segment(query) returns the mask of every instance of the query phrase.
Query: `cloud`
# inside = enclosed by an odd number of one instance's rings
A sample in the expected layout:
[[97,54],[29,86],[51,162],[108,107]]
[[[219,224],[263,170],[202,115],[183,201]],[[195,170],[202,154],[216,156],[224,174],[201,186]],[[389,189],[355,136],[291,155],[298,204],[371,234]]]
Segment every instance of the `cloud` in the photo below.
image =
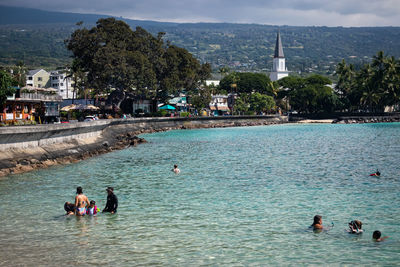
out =
[[218,22],[251,23],[302,26],[310,25],[329,26],[400,26],[400,9],[399,0],[279,0],[197,0],[83,0],[72,0],[68,1],[52,0],[0,0],[0,4],[14,6],[18,6],[57,11],[102,14],[133,19],[179,22]]

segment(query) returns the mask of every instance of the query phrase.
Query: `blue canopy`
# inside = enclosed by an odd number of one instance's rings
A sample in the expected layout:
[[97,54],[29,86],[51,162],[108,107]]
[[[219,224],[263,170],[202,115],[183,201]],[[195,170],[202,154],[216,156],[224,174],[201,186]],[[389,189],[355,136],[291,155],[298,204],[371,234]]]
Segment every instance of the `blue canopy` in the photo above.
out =
[[175,110],[176,108],[170,105],[165,105],[161,107],[158,109],[167,110]]

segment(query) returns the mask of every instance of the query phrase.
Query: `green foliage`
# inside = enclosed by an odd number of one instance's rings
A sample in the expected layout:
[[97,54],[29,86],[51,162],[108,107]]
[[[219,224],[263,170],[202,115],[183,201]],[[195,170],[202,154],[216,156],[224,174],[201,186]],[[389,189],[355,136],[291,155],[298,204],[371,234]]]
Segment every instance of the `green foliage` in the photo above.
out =
[[11,87],[13,82],[13,80],[11,76],[6,72],[4,70],[0,70],[0,106],[1,106],[6,102],[7,98],[7,96],[11,96],[15,93],[15,89]]
[[377,112],[382,112],[386,106],[396,106],[400,105],[400,61],[392,57],[385,56],[383,51],[379,51],[373,58],[373,60],[370,64],[366,64],[356,71],[351,64],[348,66],[344,60],[338,65],[337,72],[339,82],[336,86],[336,89],[340,92],[343,108],[351,111],[358,110]]
[[111,18],[98,20],[96,27],[89,29],[84,28],[74,31],[67,41],[67,48],[73,52],[74,62],[77,68],[87,73],[87,86],[94,88],[97,94],[103,94],[108,92],[110,88],[127,91],[141,98],[157,98],[163,102],[171,95],[183,90],[192,91],[210,75],[211,70],[209,64],[201,64],[185,49],[170,44],[164,45],[162,38],[165,33],[159,33],[156,38],[141,27],[137,27],[133,32],[127,23]]
[[235,92],[239,94],[246,93],[258,92],[258,93],[270,95],[274,95],[273,88],[271,87],[272,83],[267,75],[262,73],[251,73],[245,72],[247,73],[232,73],[224,77],[220,82],[220,90],[224,90],[230,92]]
[[181,112],[180,115],[180,117],[189,117],[190,116],[190,112]]
[[205,88],[199,89],[197,94],[192,96],[190,101],[193,106],[197,109],[200,110],[203,108],[208,108],[209,104],[210,103],[212,98],[210,89],[207,87],[203,87]]
[[291,108],[300,112],[306,113],[327,112],[331,112],[335,110],[338,104],[338,98],[330,87],[327,87],[332,83],[329,78],[314,74],[305,78],[293,76],[286,77],[278,81],[284,90],[282,92],[281,97],[288,97]]
[[256,113],[265,112],[269,113],[270,112],[275,109],[275,102],[272,96],[260,94],[261,93],[255,93],[250,96],[250,110],[256,112]]

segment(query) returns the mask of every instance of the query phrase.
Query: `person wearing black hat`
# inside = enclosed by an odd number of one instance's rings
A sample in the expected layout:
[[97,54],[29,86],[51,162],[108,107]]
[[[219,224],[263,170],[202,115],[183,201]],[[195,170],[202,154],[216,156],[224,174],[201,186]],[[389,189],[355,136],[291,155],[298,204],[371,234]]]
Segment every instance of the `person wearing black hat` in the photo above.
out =
[[108,194],[107,199],[106,207],[104,208],[102,212],[108,212],[112,213],[112,214],[117,212],[118,204],[118,200],[116,196],[113,192],[113,187],[107,187],[106,191],[107,191]]

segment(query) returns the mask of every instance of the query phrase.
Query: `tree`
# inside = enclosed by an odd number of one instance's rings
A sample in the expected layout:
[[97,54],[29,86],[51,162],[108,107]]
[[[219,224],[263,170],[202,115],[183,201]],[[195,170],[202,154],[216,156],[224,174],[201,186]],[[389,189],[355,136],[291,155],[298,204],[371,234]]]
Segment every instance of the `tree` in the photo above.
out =
[[154,98],[164,101],[181,90],[194,90],[199,87],[200,83],[210,75],[211,69],[210,64],[201,64],[185,49],[170,44],[169,42],[165,45],[162,39],[165,33],[161,32],[155,37],[139,26],[134,32],[125,22],[110,18],[98,20],[96,26],[90,29],[83,28],[76,30],[66,42],[68,49],[72,51],[75,65],[78,69],[87,74],[87,86],[94,88],[95,94],[105,94],[114,88],[122,92],[128,92],[139,98]]
[[0,70],[0,106],[4,105],[7,99],[7,96],[11,96],[15,93],[15,89],[13,88],[12,87],[12,82],[13,82],[12,78],[6,71],[2,70]]
[[261,94],[257,92],[258,93],[251,94],[250,99],[250,110],[256,112],[256,113],[265,112],[270,112],[275,109],[275,102],[272,96],[266,95]]
[[198,95],[193,95],[191,98],[191,103],[196,109],[200,110],[203,108],[208,108],[209,105],[212,99],[211,92],[209,88],[207,87],[203,87],[205,88],[199,89]]
[[257,92],[262,94],[266,94],[272,96],[274,95],[273,88],[271,88],[271,82],[269,78],[266,74],[258,73],[239,73],[233,72],[235,73],[231,73],[223,78],[220,83],[220,89],[224,90],[228,92],[235,92],[239,94]]

